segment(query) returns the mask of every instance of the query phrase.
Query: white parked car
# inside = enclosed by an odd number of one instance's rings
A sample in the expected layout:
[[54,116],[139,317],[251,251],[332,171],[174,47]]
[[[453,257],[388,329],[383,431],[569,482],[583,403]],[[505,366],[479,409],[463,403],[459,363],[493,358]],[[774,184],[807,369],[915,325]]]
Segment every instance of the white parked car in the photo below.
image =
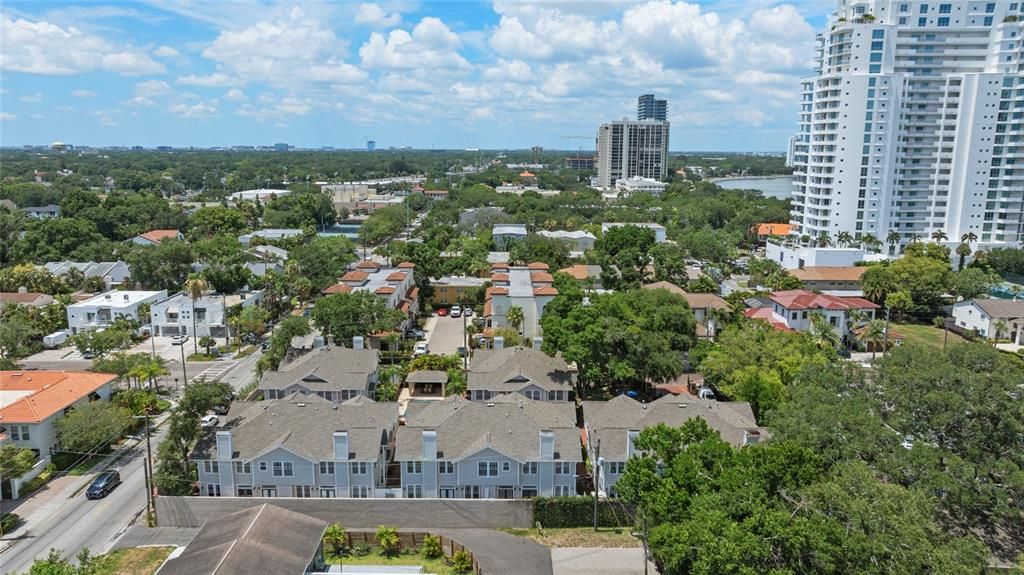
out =
[[463,311],[463,315],[466,317],[472,317],[474,312],[472,308],[470,307],[466,307]]
[[460,305],[453,305],[450,311],[450,317],[456,318],[460,317],[462,313],[462,309]]
[[206,428],[216,427],[219,423],[219,417],[214,414],[208,414],[201,419],[201,427]]
[[425,342],[419,342],[415,344],[414,352],[414,356],[417,357],[429,354],[429,345]]
[[178,345],[182,345],[189,340],[189,335],[179,335],[172,338],[171,344],[176,346]]

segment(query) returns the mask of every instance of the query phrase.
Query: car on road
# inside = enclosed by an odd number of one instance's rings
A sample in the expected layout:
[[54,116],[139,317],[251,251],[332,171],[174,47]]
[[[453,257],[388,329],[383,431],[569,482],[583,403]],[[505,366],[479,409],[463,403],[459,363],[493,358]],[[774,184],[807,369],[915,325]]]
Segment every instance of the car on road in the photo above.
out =
[[462,346],[457,347],[457,353],[459,357],[465,357],[467,352],[466,347]]
[[189,335],[180,335],[172,337],[171,344],[175,346],[182,345],[189,340]]
[[450,311],[446,308],[441,308],[437,310],[437,315],[443,317],[448,315]]
[[450,315],[451,317],[456,318],[461,317],[462,311],[461,306],[459,305],[455,305],[451,308]]
[[95,353],[91,351],[86,351],[81,354],[83,359],[92,359],[95,357]]
[[426,336],[425,332],[419,329],[412,328],[406,330],[405,333],[406,338],[418,339],[424,339]]
[[429,345],[425,342],[419,342],[415,344],[414,352],[414,356],[417,357],[429,354],[430,353],[429,349]]
[[200,423],[202,428],[209,428],[217,426],[219,423],[219,419],[218,415],[214,414],[208,414],[202,418]]
[[121,483],[120,474],[116,471],[108,470],[99,474],[88,487],[86,491],[86,495],[87,499],[100,499],[107,495]]
[[472,308],[470,307],[465,307],[463,311],[463,315],[466,317],[472,317],[474,312]]

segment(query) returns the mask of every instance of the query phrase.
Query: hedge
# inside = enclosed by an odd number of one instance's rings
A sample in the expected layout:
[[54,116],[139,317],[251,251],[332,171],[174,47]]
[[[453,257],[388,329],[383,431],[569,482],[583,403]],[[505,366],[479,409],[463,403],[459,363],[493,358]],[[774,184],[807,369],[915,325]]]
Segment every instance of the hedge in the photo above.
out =
[[[591,497],[539,497],[533,499],[533,522],[545,528],[560,528],[593,527],[593,519],[594,503]],[[620,501],[607,499],[598,501],[598,527],[629,527],[634,525],[633,518],[633,509],[628,505]]]

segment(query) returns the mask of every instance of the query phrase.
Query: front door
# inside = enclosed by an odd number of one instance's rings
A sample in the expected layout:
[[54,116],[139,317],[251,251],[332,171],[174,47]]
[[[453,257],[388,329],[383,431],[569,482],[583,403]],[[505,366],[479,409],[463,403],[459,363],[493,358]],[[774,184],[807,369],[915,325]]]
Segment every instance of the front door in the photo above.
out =
[[497,499],[514,499],[514,488],[511,486],[497,486]]

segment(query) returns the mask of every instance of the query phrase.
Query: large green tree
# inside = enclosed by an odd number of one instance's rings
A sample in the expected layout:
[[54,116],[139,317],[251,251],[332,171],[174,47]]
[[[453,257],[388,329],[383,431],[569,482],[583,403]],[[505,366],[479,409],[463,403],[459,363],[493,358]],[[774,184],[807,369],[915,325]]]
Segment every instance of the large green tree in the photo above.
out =
[[318,293],[335,282],[338,278],[344,274],[347,266],[356,259],[355,248],[351,240],[342,236],[335,236],[327,238],[318,238],[291,251],[289,263],[294,263],[302,277],[307,278],[312,284],[313,289]]
[[110,447],[133,423],[131,413],[127,410],[113,403],[105,401],[93,401],[77,405],[56,422],[59,450],[73,454],[102,453],[108,451]]
[[367,291],[359,291],[351,293],[334,294],[320,298],[313,307],[312,317],[314,325],[319,328],[325,337],[331,337],[337,345],[350,345],[354,336],[367,336],[373,333],[396,330],[404,318],[402,312],[393,309],[375,295]]
[[167,424],[167,434],[158,448],[158,461],[154,475],[154,481],[161,494],[170,495],[191,495],[195,471],[188,457],[203,432],[199,421],[216,406],[225,404],[231,396],[233,390],[227,384],[220,382],[194,382],[187,387],[181,399],[173,410]]
[[655,244],[655,232],[649,228],[632,225],[626,225],[611,228],[604,232],[595,243],[595,255],[597,263],[602,266],[602,283],[608,289],[625,290],[639,288],[647,279],[647,267],[650,263],[650,252]]

